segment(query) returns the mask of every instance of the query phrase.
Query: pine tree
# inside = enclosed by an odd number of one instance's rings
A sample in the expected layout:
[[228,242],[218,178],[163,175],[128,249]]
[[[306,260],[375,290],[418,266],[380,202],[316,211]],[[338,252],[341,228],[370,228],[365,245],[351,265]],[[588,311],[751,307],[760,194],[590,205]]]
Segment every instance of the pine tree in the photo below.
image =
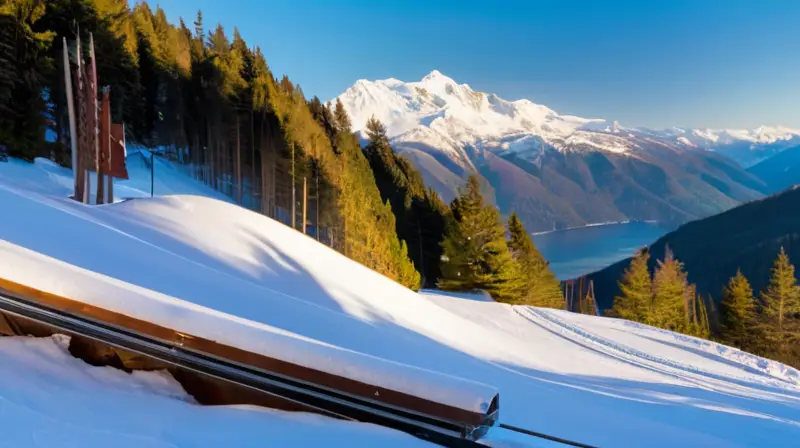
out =
[[790,262],[785,250],[782,246],[773,266],[769,285],[766,290],[761,292],[761,300],[764,305],[764,313],[767,324],[763,326],[765,339],[781,360],[786,360],[791,351],[792,345],[800,342],[799,335],[796,328],[797,320],[796,316],[800,311],[800,299],[794,267]]
[[46,122],[44,115],[46,103],[43,93],[47,76],[53,68],[52,59],[47,55],[55,34],[51,31],[36,31],[36,25],[44,16],[47,3],[43,0],[6,0],[0,4],[0,140],[8,145],[9,155],[32,160],[43,145]]
[[687,334],[702,338],[708,338],[711,333],[709,324],[707,307],[704,300],[700,296],[696,294],[696,288],[694,284],[689,284],[684,292],[686,307],[686,318],[685,327],[682,331]]
[[447,228],[445,238],[442,243],[444,260],[442,267],[442,276],[437,283],[441,289],[453,291],[486,290],[496,301],[513,302],[519,300],[523,287],[517,263],[513,260],[505,238],[505,229],[501,222],[498,210],[493,206],[484,204],[477,175],[473,174],[468,179],[467,185],[451,205],[453,217]]
[[591,315],[597,316],[597,311],[596,302],[591,288],[579,302],[579,310],[580,314]]
[[648,323],[661,328],[681,332],[686,331],[689,326],[688,299],[693,293],[688,292],[689,286],[682,265],[673,255],[670,249],[666,246],[664,260],[659,260],[653,279],[653,300],[651,310],[648,317]]
[[508,229],[510,237],[508,244],[513,257],[519,265],[520,272],[525,284],[520,302],[527,305],[561,309],[565,309],[565,301],[561,289],[560,283],[550,268],[548,263],[537,249],[533,241],[516,214],[512,213],[508,221]]
[[748,279],[738,270],[735,276],[730,279],[728,285],[724,288],[722,300],[720,304],[722,316],[722,327],[721,336],[726,343],[747,351],[751,350],[756,342],[755,330],[756,326],[757,310],[756,301]]
[[648,268],[649,252],[645,247],[633,257],[630,265],[625,271],[622,280],[618,283],[622,296],[615,297],[610,316],[643,323],[647,323],[649,312],[653,298],[653,282]]
[[351,124],[350,119],[344,108],[344,107],[339,98],[337,98],[334,110],[334,114],[335,122],[340,132],[346,129],[347,130],[351,129]]
[[[222,26],[206,33],[200,10],[191,31],[181,19],[178,26],[169,23],[164,11],[141,0],[132,6],[125,0],[5,0],[0,5],[0,142],[8,145],[12,155],[30,159],[37,155],[43,142],[45,124],[52,122],[67,157],[53,157],[68,162],[68,127],[62,67],[52,67],[52,60],[61,61],[61,45],[51,45],[52,36],[86,39],[92,32],[98,57],[98,77],[102,85],[111,85],[112,120],[125,123],[129,142],[180,148],[196,178],[230,195],[233,176],[242,185],[242,176],[247,176],[254,198],[247,206],[275,217],[292,205],[283,192],[306,176],[313,181],[315,215],[318,237],[355,260],[411,288],[419,288],[420,277],[411,258],[420,261],[432,278],[437,278],[446,206],[425,188],[420,175],[406,160],[388,151],[390,178],[402,181],[408,193],[384,198],[376,183],[376,176],[351,129],[351,122],[340,102],[331,109],[305,100],[301,88],[285,77],[276,80],[259,48],[251,50],[235,28],[230,42]],[[401,219],[394,216],[395,209],[409,210]],[[319,236],[320,225],[329,232]],[[409,236],[397,238],[401,230]]]

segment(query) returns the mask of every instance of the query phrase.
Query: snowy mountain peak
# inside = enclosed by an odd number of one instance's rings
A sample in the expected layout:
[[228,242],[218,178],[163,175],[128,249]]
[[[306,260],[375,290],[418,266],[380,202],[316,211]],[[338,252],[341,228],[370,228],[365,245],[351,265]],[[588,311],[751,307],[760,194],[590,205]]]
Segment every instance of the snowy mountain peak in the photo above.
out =
[[[436,69],[417,82],[404,82],[394,79],[371,81],[360,80],[339,97],[351,117],[356,131],[363,130],[368,119],[374,115],[386,125],[390,137],[396,142],[416,143],[457,153],[466,146],[504,150],[512,148],[521,154],[526,154],[525,148],[532,147],[541,152],[541,141],[545,142],[549,147],[566,150],[575,146],[563,143],[568,137],[585,125],[604,120],[592,120],[570,116],[562,116],[549,108],[526,99],[508,101],[495,94],[476,92],[466,84],[460,84]],[[592,150],[603,150],[603,144],[592,144]],[[513,142],[526,142],[521,149]],[[611,151],[621,152],[618,144]],[[615,123],[612,127],[616,130],[620,126]]]
[[421,82],[431,82],[435,81],[454,82],[453,80],[442,73],[438,70],[434,69],[424,77],[422,78]]
[[499,153],[513,153],[524,158],[535,159],[545,150],[556,150],[562,152],[612,152],[618,154],[632,154],[654,141],[680,150],[705,149],[724,151],[728,148],[736,148],[737,153],[730,155],[745,167],[768,155],[760,149],[779,150],[800,144],[800,130],[777,126],[763,126],[750,130],[690,128],[669,128],[661,130],[625,127],[617,121],[562,115],[544,105],[537,104],[527,99],[508,101],[495,94],[474,91],[468,84],[460,84],[438,70],[432,70],[419,81],[406,82],[393,78],[374,81],[360,80],[338,97],[351,117],[355,131],[362,131],[368,119],[374,115],[387,126],[389,136],[397,146],[423,147],[445,153],[455,160],[464,159],[466,149],[488,150]]

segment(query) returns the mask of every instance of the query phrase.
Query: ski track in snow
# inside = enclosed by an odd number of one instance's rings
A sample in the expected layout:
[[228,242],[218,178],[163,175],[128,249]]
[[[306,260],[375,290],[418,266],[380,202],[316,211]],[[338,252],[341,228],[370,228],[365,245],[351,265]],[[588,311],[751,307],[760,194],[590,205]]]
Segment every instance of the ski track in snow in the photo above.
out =
[[[693,366],[650,354],[623,344],[611,341],[558,318],[555,314],[544,309],[515,306],[514,311],[519,315],[532,323],[562,336],[574,343],[601,353],[607,356],[629,362],[640,367],[652,370],[690,382],[700,388],[724,394],[731,394],[730,387],[726,387],[732,380]],[[781,389],[787,386],[798,386],[798,382],[793,382],[786,379],[776,378],[765,372],[755,371],[752,379],[770,388]],[[800,403],[800,399],[766,389],[758,388],[760,393],[767,393],[783,399],[794,399]],[[737,386],[753,388],[752,383],[738,382]],[[800,423],[786,420],[795,425],[800,425]],[[696,339],[690,336],[680,335],[686,338]],[[705,343],[709,341],[698,340]]]

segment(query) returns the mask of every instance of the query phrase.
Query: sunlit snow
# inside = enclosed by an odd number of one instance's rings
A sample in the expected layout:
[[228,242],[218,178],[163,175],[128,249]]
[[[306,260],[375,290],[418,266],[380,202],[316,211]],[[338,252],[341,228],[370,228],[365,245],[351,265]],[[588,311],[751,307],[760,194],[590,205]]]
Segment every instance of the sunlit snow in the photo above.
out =
[[[425,291],[419,295],[349,260],[305,236],[271,220],[227,202],[206,197],[219,195],[186,177],[182,170],[163,161],[155,181],[178,196],[149,197],[149,171],[133,169],[129,193],[141,191],[140,198],[106,206],[84,206],[68,200],[69,172],[45,162],[30,164],[14,160],[0,164],[0,243],[0,276],[24,280],[42,289],[97,298],[105,293],[106,304],[172,321],[176,325],[201,327],[249,348],[264,348],[278,337],[353,355],[339,360],[374,358],[381,368],[397,363],[405,365],[386,373],[390,378],[418,368],[490,386],[499,390],[501,422],[604,447],[745,446],[791,446],[800,436],[800,376],[797,370],[718,344],[624,321],[490,302],[483,296]],[[0,410],[6,422],[0,438],[21,444],[59,442],[75,446],[195,446],[224,441],[231,446],[260,445],[295,446],[321,440],[332,445],[395,446],[420,443],[402,434],[366,425],[347,424],[317,417],[238,408],[203,408],[188,401],[183,393],[162,376],[134,375],[87,366],[66,355],[56,340],[0,339]],[[496,428],[489,433],[490,444],[541,444],[533,439]],[[408,386],[428,393],[411,375]],[[363,373],[364,364],[353,361],[353,374]]]

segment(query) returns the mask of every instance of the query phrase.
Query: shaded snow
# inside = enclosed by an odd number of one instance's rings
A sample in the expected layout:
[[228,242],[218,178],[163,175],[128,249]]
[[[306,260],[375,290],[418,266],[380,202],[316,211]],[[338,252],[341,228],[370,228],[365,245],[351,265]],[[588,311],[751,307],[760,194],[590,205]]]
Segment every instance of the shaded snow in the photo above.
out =
[[225,406],[207,407],[196,404],[170,375],[156,372],[134,372],[130,374],[108,367],[93,367],[71,356],[66,348],[68,338],[64,336],[40,339],[20,337],[0,339],[0,419],[3,423],[0,433],[0,446],[17,447],[152,447],[156,448],[233,446],[240,447],[285,446],[337,446],[390,447],[423,446],[423,442],[407,435],[376,426],[330,419],[312,414],[284,412],[250,406]]
[[[0,204],[12,211],[0,217],[0,238],[9,252],[0,257],[0,275],[16,275],[46,289],[65,290],[75,287],[62,277],[48,274],[54,269],[82,270],[87,277],[98,276],[124,299],[132,291],[175,304],[178,310],[192,309],[192,305],[216,309],[199,314],[184,312],[163,316],[177,323],[197,324],[250,334],[248,345],[259,346],[278,336],[359,356],[376,357],[493,386],[500,391],[501,422],[601,446],[627,447],[722,446],[789,446],[800,437],[800,388],[797,370],[731,348],[624,321],[494,303],[482,297],[429,292],[417,294],[338,255],[309,238],[261,216],[223,202],[192,196],[144,198],[107,206],[87,207],[67,201],[56,179],[32,186],[17,177],[25,167],[0,164]],[[488,438],[497,446],[532,443],[532,439],[494,428]],[[144,432],[154,443],[169,440],[159,426]],[[178,184],[179,168],[161,171],[164,183]],[[243,414],[245,419],[261,419],[273,429],[273,414]],[[22,426],[11,435],[29,438],[32,428]],[[300,426],[278,429],[282,437],[302,436],[287,433]],[[223,322],[216,311],[238,317]],[[121,305],[136,313],[137,301]],[[14,264],[4,262],[12,252],[17,255]],[[185,400],[165,398],[186,407]],[[262,339],[255,330],[274,336]],[[323,425],[318,432],[336,430]]]

